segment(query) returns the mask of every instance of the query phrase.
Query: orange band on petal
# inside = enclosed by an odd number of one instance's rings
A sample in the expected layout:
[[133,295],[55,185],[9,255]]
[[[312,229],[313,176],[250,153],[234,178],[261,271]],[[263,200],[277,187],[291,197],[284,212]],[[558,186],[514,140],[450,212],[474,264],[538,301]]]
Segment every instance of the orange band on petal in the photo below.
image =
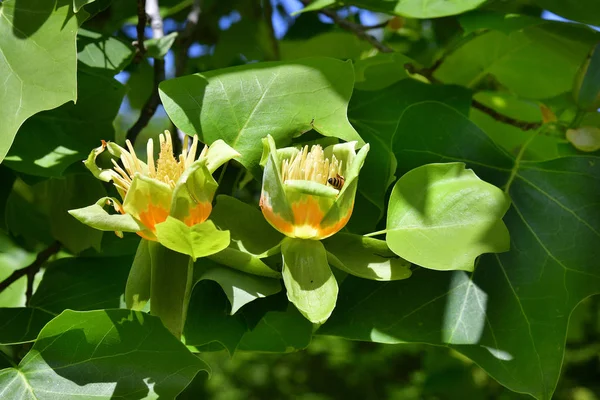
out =
[[[139,214],[139,219],[142,224],[146,227],[153,233],[155,232],[155,225],[159,223],[164,222],[169,214],[169,211],[160,206],[157,206],[149,202],[148,209],[144,211]],[[143,237],[145,236],[139,235]]]
[[265,200],[264,196],[261,196],[260,205],[263,215],[268,222],[274,227],[281,232],[287,235],[291,234],[293,230],[293,225],[288,221],[283,218],[278,214],[274,213],[272,208],[269,203]]
[[212,210],[212,205],[208,202],[203,202],[197,204],[189,210],[189,215],[185,217],[183,222],[188,226],[192,226],[203,222],[207,219],[210,214]]
[[307,195],[302,201],[293,203],[291,205],[294,218],[295,226],[305,226],[307,225],[315,228],[319,227],[321,222],[324,217],[324,214],[320,207],[319,203],[313,196]]
[[334,224],[326,227],[321,228],[319,231],[319,236],[323,239],[328,237],[336,233],[344,227],[348,222],[352,214],[354,203],[348,210],[348,213],[341,219]]

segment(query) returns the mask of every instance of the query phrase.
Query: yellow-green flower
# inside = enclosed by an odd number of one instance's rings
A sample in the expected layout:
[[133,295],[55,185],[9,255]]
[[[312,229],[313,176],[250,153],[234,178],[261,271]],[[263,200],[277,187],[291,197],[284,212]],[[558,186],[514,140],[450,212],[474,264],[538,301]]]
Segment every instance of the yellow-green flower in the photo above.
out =
[[356,141],[329,146],[324,149],[319,145],[305,146],[301,150],[293,147],[276,149],[272,136],[267,136],[263,141],[263,155],[261,163],[264,167],[263,183],[260,204],[264,217],[275,228],[287,236],[294,238],[320,240],[335,234],[346,225],[352,214],[359,172],[369,149],[369,144],[362,147],[358,154],[355,152]]
[[368,143],[357,154],[355,150],[356,142],[351,142],[329,146],[324,149],[319,145],[299,149],[290,147],[277,150],[273,139],[270,135],[263,139],[263,155],[261,161],[264,171],[260,204],[263,215],[272,226],[287,236],[281,243],[282,261],[282,275],[288,298],[307,319],[314,323],[321,324],[329,318],[337,301],[338,285],[329,265],[327,252],[320,240],[333,235],[343,228],[351,217],[357,188],[358,175],[369,149]]
[[[159,156],[155,163],[154,156],[154,144],[152,138],[147,141],[147,164],[138,158],[129,140],[126,141],[127,150],[113,142],[102,142],[101,146],[93,150],[85,162],[86,167],[98,178],[104,181],[113,183],[121,197],[122,203],[114,198],[102,198],[95,205],[69,212],[84,223],[101,230],[114,230],[119,234],[123,231],[135,232],[145,239],[157,241],[156,226],[166,221],[169,216],[182,222],[189,227],[203,223],[210,215],[212,208],[212,201],[218,184],[211,175],[221,164],[240,154],[219,139],[209,147],[205,146],[197,157],[199,138],[195,135],[188,150],[188,137],[186,136],[181,154],[175,159],[170,133],[166,130],[164,135],[159,135]],[[96,158],[106,150],[121,163],[112,158],[113,169],[103,169],[96,164]],[[102,209],[107,204],[112,205],[120,215],[109,215]]]

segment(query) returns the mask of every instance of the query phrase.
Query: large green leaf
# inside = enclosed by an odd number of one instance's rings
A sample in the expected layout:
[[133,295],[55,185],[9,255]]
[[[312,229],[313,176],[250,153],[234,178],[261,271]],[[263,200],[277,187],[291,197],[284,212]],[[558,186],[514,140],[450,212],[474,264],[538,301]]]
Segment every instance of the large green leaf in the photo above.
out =
[[263,149],[255,144],[268,133],[274,137],[279,147],[289,145],[293,137],[312,129],[326,136],[336,137],[346,140],[362,140],[349,122],[346,115],[347,105],[352,92],[354,77],[351,63],[327,58],[312,58],[294,61],[259,63],[196,74],[161,82],[160,95],[166,111],[177,127],[188,134],[197,133],[204,142],[210,144],[221,138],[241,154],[239,161],[256,176],[261,176],[261,171],[258,165]]
[[131,257],[114,257],[108,258],[101,257],[97,258],[65,258],[47,264],[47,268],[41,281],[31,300],[30,305],[58,315],[65,309],[79,310],[83,311],[106,308],[117,308],[120,304],[120,297],[124,293],[127,276],[131,262]]
[[113,120],[117,114],[125,91],[123,86],[115,80],[104,75],[95,75],[85,72],[78,72],[78,100],[76,104],[67,104],[55,110],[40,113],[26,121],[20,129],[19,133],[4,162],[10,168],[28,174],[49,177],[61,176],[67,167],[86,158],[92,148],[98,147],[101,140],[113,140],[114,136]]
[[104,399],[175,398],[189,383],[200,370],[207,370],[206,364],[190,352],[162,326],[159,319],[140,312],[125,310],[105,310],[82,312],[67,310],[45,326],[40,333],[33,347],[16,368],[8,368],[0,371],[0,385],[3,397],[13,399],[74,399],[89,398]]
[[[505,194],[498,188],[478,178],[472,170],[466,170],[464,163],[446,163],[442,164],[428,164],[409,171],[398,180],[390,197],[387,220],[387,231],[386,240],[390,249],[410,262],[427,268],[439,270],[451,270],[458,269],[472,271],[476,257],[484,253],[509,251],[510,245],[509,233],[502,219],[510,204]],[[430,250],[435,246],[435,251]]]
[[512,200],[512,205],[504,219],[511,234],[511,251],[501,255],[482,255],[472,275],[462,271],[448,272],[417,270],[409,280],[388,283],[368,282],[351,277],[344,280],[335,312],[319,332],[355,339],[391,343],[410,341],[450,346],[468,356],[504,385],[516,391],[530,394],[539,399],[549,399],[556,386],[564,353],[566,332],[570,313],[581,300],[600,291],[600,275],[597,271],[600,254],[600,212],[596,205],[600,186],[600,158],[577,156],[542,162],[527,162],[516,160],[495,146],[487,136],[455,110],[435,102],[426,102],[405,111],[397,130],[405,133],[396,138],[395,153],[402,171],[431,162],[461,161],[486,180],[506,188]]
[[574,77],[580,64],[584,61],[591,47],[600,36],[585,27],[553,22],[543,22],[507,33],[492,31],[476,36],[446,57],[442,65],[436,70],[435,77],[447,83],[460,84],[469,87],[475,87],[490,74],[500,83],[518,95],[531,98],[548,98],[572,89]]
[[0,130],[0,162],[5,158],[19,128],[27,118],[43,110],[48,110],[77,99],[76,60],[76,52],[75,39],[78,26],[77,20],[73,13],[71,0],[7,0],[0,3],[0,75],[3,81],[3,89],[0,93],[0,118],[2,122]]
[[306,10],[316,10],[339,3],[342,4],[351,4],[363,8],[384,13],[393,14],[414,18],[434,18],[458,14],[475,8],[485,2],[485,0],[388,0],[350,0],[346,1],[326,0],[319,0],[308,6]]
[[403,112],[426,100],[437,100],[457,109],[464,114],[468,114],[471,99],[470,93],[463,88],[448,86],[436,86],[428,85],[412,79],[404,79],[377,92],[369,91],[355,91],[352,97],[349,109],[349,119],[356,127],[363,139],[370,144],[370,150],[360,174],[366,179],[359,179],[358,190],[359,203],[361,197],[366,199],[379,210],[379,215],[375,214],[370,220],[373,226],[383,213],[385,197],[388,188],[395,179],[397,161],[392,151],[392,145],[396,135],[404,133],[398,129],[398,122],[402,118]]
[[80,29],[77,36],[78,59],[80,63],[80,67],[92,72],[104,74],[111,76],[121,72],[130,62],[134,54],[132,47],[112,36],[104,36],[99,33],[83,29]]

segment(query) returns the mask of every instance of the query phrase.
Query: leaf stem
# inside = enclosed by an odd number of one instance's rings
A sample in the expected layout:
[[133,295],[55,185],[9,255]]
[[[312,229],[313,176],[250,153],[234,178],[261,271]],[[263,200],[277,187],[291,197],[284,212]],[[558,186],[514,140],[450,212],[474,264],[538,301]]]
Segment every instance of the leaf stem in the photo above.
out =
[[388,232],[387,229],[383,229],[385,230],[382,230],[365,234],[362,236],[367,237],[376,236],[386,234]]

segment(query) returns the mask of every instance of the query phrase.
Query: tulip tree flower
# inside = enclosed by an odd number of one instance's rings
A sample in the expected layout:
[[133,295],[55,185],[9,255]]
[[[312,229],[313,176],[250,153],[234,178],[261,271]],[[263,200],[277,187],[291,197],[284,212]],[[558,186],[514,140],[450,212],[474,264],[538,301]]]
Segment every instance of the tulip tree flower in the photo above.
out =
[[[69,211],[75,218],[94,228],[106,231],[114,231],[120,236],[125,232],[134,232],[143,238],[139,248],[127,283],[126,298],[129,307],[139,309],[151,298],[151,312],[161,317],[166,326],[177,336],[181,334],[191,283],[192,259],[208,256],[226,248],[230,242],[229,231],[219,231],[211,220],[207,220],[212,210],[212,201],[218,185],[211,174],[221,165],[239,154],[222,140],[217,140],[209,147],[205,147],[196,158],[199,137],[195,136],[189,149],[187,136],[181,154],[175,159],[170,133],[167,131],[159,136],[160,148],[158,160],[154,161],[154,150],[152,138],[147,142],[147,164],[138,159],[131,143],[126,141],[127,149],[113,143],[103,141],[101,146],[93,150],[85,162],[86,167],[100,180],[113,183],[122,200],[109,197],[101,198],[96,204],[83,208]],[[112,159],[113,169],[102,169],[96,163],[97,157],[107,150],[114,157],[118,158],[122,165]],[[109,204],[117,212],[111,215],[103,208]]]
[[290,147],[277,150],[273,139],[270,135],[263,139],[263,155],[261,161],[264,171],[260,206],[265,219],[276,229],[287,236],[281,244],[283,263],[282,275],[289,299],[307,319],[314,323],[322,323],[329,317],[335,306],[338,292],[338,286],[328,263],[327,251],[320,241],[335,234],[346,225],[352,214],[359,175],[369,148],[367,143],[357,154],[355,150],[356,141],[329,146],[324,149],[318,145],[301,149]]

